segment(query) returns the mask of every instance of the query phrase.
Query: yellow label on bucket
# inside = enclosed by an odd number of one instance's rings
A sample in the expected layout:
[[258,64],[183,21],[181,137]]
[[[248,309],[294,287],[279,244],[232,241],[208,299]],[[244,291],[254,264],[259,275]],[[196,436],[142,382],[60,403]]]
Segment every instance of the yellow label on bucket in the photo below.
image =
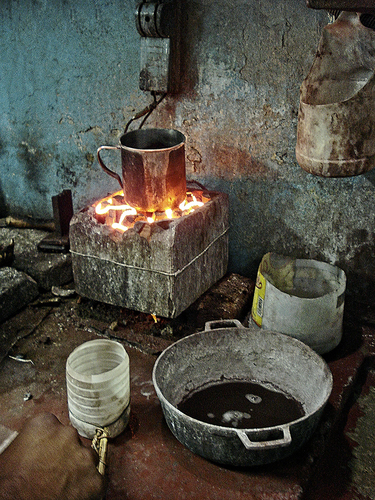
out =
[[253,319],[258,326],[261,326],[262,324],[263,311],[266,286],[266,280],[259,270],[258,271],[256,281],[256,285],[255,287],[251,315]]

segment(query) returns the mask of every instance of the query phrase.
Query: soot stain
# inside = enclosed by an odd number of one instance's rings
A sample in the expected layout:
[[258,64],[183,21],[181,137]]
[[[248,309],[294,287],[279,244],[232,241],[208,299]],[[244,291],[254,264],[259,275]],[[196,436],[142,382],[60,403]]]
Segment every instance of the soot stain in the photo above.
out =
[[24,164],[25,170],[24,169],[26,179],[31,188],[40,193],[48,191],[43,185],[45,181],[46,172],[48,172],[47,168],[51,163],[54,157],[53,150],[50,151],[46,148],[41,147],[34,138],[32,141],[27,138],[18,144],[18,151],[17,155],[20,160]]
[[64,163],[60,164],[57,170],[57,175],[63,182],[68,184],[70,186],[76,187],[78,184],[78,179],[77,174],[73,168],[73,167]]
[[5,151],[5,147],[6,145],[4,141],[0,135],[0,155],[2,155]]
[[367,242],[369,237],[369,232],[365,229],[356,229],[350,233],[347,238],[347,240],[349,248],[351,248],[354,246],[360,246]]

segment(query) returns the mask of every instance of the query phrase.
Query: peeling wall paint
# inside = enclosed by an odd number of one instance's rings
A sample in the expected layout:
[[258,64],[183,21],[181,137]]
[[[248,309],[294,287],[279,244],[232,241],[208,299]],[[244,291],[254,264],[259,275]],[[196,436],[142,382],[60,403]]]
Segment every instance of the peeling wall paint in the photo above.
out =
[[[230,197],[230,270],[254,277],[263,254],[269,251],[279,251],[298,257],[317,258],[342,267],[348,274],[348,288],[365,296],[375,284],[374,234],[375,220],[373,205],[375,185],[375,172],[349,179],[319,179],[302,171],[295,159],[296,132],[300,85],[312,63],[323,27],[328,21],[327,13],[308,9],[302,0],[230,0],[185,0],[183,4],[181,52],[181,93],[167,97],[149,119],[148,126],[175,128],[187,135],[186,153],[187,177],[196,179],[210,188],[227,192]],[[116,189],[118,184],[102,172],[96,160],[96,149],[102,145],[116,145],[129,118],[153,100],[138,88],[140,51],[139,36],[135,28],[133,0],[81,0],[5,0],[2,4],[2,29],[0,36],[0,213],[10,212],[21,215],[52,215],[51,196],[71,188],[76,210]],[[120,154],[106,151],[105,160],[110,168],[120,171]]]

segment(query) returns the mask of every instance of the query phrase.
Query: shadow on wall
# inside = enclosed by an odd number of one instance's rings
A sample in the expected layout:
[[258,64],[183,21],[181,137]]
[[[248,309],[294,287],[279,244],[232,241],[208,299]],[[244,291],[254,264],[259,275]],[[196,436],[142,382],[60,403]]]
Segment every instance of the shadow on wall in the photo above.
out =
[[198,78],[198,70],[196,40],[201,31],[202,16],[201,13],[202,8],[196,3],[187,2],[187,5],[182,8],[181,22],[180,51],[180,68],[181,88],[185,94],[191,92],[195,89]]
[[[375,295],[375,262],[373,255],[375,236],[372,230],[373,217],[359,210],[361,201],[353,198],[355,186],[351,180],[340,180],[333,183],[322,182],[319,178],[305,176],[303,182],[289,181],[280,178],[277,183],[272,179],[238,178],[231,182],[221,179],[199,179],[210,189],[228,193],[230,200],[229,262],[228,270],[255,279],[259,264],[264,254],[268,252],[274,252],[296,258],[308,258],[336,265],[345,271],[347,278],[347,292],[354,300],[366,303],[370,302]],[[341,204],[354,205],[350,210],[342,210]],[[343,201],[335,200],[340,192]],[[367,183],[361,185],[363,189],[368,188]],[[365,176],[374,179],[370,173]]]

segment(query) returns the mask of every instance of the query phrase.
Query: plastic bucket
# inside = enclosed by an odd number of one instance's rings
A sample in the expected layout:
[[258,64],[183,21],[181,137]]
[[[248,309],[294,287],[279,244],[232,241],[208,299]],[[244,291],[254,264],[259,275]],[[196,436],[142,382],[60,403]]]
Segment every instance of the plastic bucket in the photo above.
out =
[[312,348],[320,354],[328,352],[336,347],[341,342],[346,280],[346,276],[343,270],[335,266],[319,261],[307,259],[294,259],[273,253],[268,253],[263,258],[259,267],[251,314],[251,320],[263,329],[286,334],[298,339]]
[[73,425],[83,437],[93,438],[97,428],[107,427],[110,436],[114,437],[122,432],[128,422],[130,411],[130,391],[129,358],[123,346],[117,342],[104,339],[97,339],[85,343],[76,348],[68,357],[66,365],[66,376],[69,416]]

